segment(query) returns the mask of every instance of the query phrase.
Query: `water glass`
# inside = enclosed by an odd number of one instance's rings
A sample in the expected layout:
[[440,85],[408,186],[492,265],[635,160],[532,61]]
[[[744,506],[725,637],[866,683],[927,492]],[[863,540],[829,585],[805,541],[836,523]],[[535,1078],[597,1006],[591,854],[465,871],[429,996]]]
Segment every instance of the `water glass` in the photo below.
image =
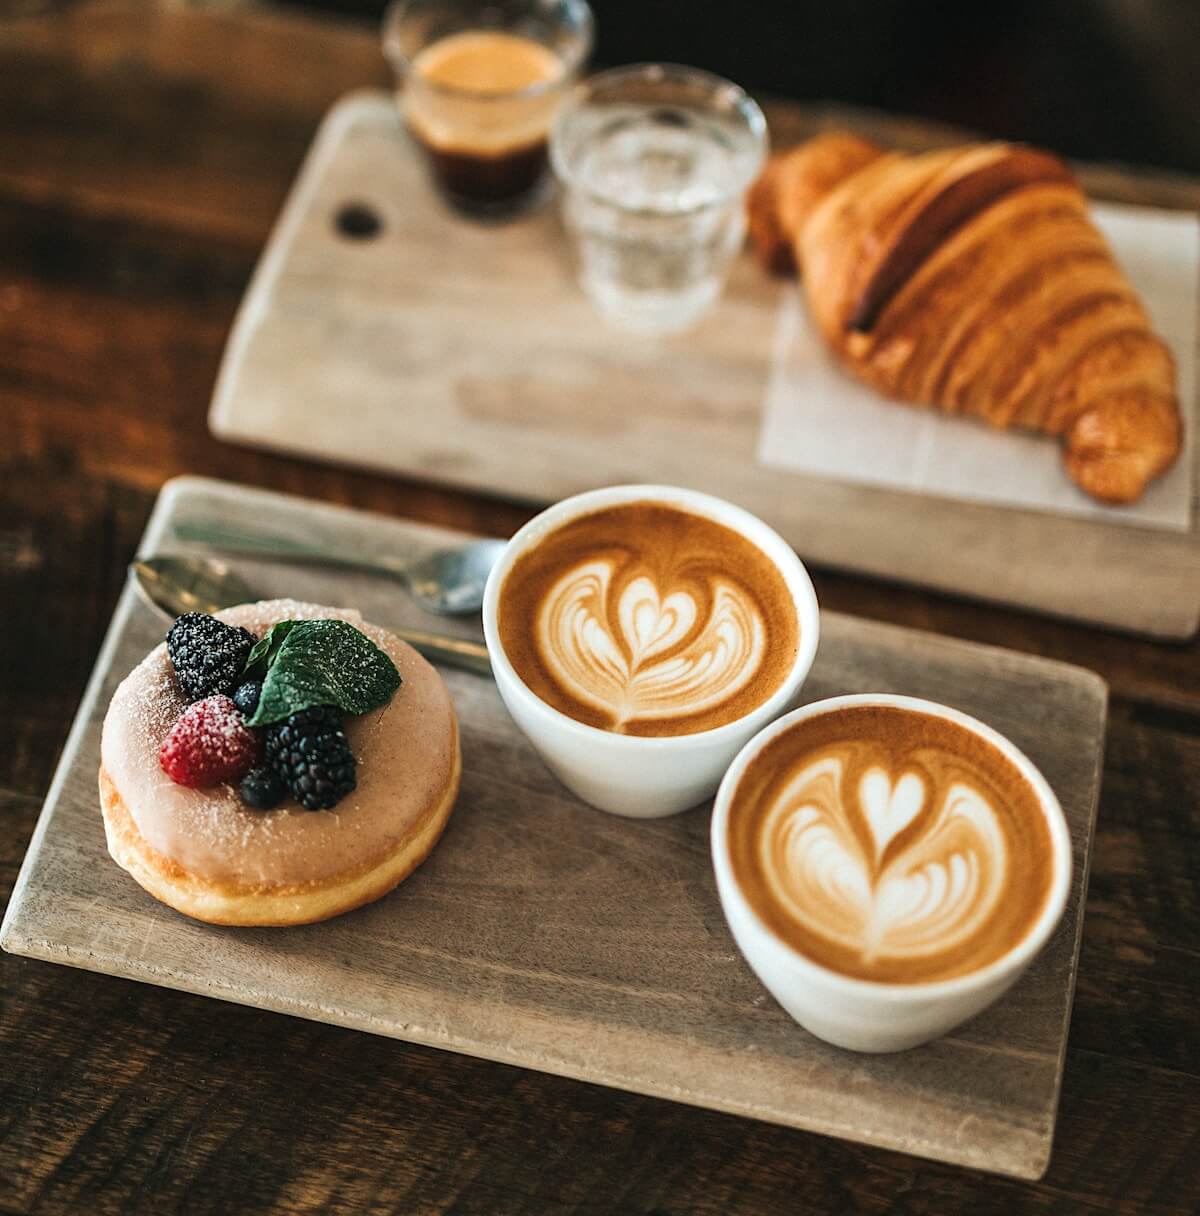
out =
[[559,112],[551,132],[550,151],[553,168],[563,187],[563,216],[575,248],[581,285],[603,315],[622,328],[645,333],[663,333],[687,328],[720,294],[732,257],[742,244],[745,230],[744,194],[761,167],[766,151],[766,125],[761,110],[740,87],[706,72],[678,65],[646,64],[604,72],[581,84]]

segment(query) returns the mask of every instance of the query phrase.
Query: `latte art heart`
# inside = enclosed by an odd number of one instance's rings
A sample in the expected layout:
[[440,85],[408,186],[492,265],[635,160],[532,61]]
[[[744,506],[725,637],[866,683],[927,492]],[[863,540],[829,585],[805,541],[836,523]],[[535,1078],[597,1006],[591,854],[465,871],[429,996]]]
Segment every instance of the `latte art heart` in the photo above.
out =
[[859,776],[856,788],[847,784],[844,758],[829,754],[811,762],[789,780],[765,814],[760,839],[760,863],[774,900],[800,925],[870,966],[883,957],[900,963],[957,950],[972,940],[992,918],[1006,886],[1009,861],[1005,835],[995,809],[984,792],[961,780],[937,791],[916,771],[891,772],[870,766]]
[[766,744],[741,775],[727,816],[730,862],[739,887],[759,918],[778,938],[815,963],[850,977],[881,983],[931,983],[968,974],[1001,957],[1027,935],[1049,897],[1055,852],[1039,794],[1014,760],[966,724],[901,706],[863,703],[831,709],[794,723]]
[[498,595],[497,629],[504,654],[528,689],[545,704],[588,726],[617,733],[661,738],[706,732],[744,717],[770,698],[788,678],[800,651],[800,614],[792,587],[776,562],[747,537],[713,519],[658,501],[631,501],[576,517],[538,538],[513,562]]
[[543,663],[553,678],[571,697],[604,713],[615,730],[635,721],[703,712],[735,696],[755,675],[763,663],[767,631],[757,605],[737,585],[714,576],[705,588],[677,587],[664,592],[646,572],[625,580],[614,592],[615,571],[612,561],[593,558],[562,574],[546,595],[537,618],[537,640]]
[[907,827],[920,810],[926,798],[924,784],[916,773],[906,772],[893,785],[886,771],[881,768],[873,768],[864,773],[859,786],[859,799],[872,833],[875,849],[874,854],[876,861],[893,838]]

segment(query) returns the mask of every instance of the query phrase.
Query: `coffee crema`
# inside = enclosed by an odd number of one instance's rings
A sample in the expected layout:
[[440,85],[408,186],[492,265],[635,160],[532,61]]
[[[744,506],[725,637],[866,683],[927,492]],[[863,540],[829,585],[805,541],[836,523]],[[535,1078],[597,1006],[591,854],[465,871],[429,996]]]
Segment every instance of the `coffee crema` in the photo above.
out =
[[414,59],[414,70],[424,79],[432,83],[465,92],[480,94],[505,94],[518,93],[555,79],[562,74],[562,62],[550,48],[529,38],[501,31],[478,30],[461,32],[444,37],[424,48]]
[[530,38],[501,31],[477,30],[454,33],[426,46],[412,61],[412,78],[404,94],[404,110],[409,127],[428,155],[437,180],[452,196],[466,203],[498,203],[524,195],[535,187],[546,166],[548,130],[561,96],[555,85],[565,80],[565,65],[552,49]]
[[740,718],[768,699],[784,681],[797,659],[800,630],[797,605],[781,571],[757,545],[727,526],[677,507],[645,501],[605,508],[572,520],[541,538],[515,561],[500,589],[496,618],[502,646],[520,679],[543,701],[580,722],[613,732],[646,736],[676,736],[709,730]]
[[784,942],[822,966],[854,978],[889,983],[926,983],[959,977],[993,963],[1027,936],[1045,906],[1053,878],[1053,850],[1047,820],[1035,790],[1005,753],[964,726],[933,715],[897,707],[851,706],[802,721],[770,741],[741,775],[729,809],[728,842],[734,880],[760,919]]

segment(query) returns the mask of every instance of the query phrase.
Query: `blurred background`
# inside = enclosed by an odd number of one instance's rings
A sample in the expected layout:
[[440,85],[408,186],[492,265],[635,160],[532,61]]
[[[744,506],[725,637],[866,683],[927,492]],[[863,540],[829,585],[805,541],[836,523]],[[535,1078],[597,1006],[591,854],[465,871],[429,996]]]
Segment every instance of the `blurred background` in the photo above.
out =
[[[603,66],[649,59],[673,60],[706,67],[753,90],[801,100],[850,102],[967,126],[989,135],[1038,142],[1078,159],[1126,161],[1200,173],[1200,107],[1197,103],[1197,78],[1200,73],[1200,0],[832,0],[591,0],[599,26],[595,61]],[[340,13],[372,23],[380,19],[385,0],[280,0],[282,6]]]

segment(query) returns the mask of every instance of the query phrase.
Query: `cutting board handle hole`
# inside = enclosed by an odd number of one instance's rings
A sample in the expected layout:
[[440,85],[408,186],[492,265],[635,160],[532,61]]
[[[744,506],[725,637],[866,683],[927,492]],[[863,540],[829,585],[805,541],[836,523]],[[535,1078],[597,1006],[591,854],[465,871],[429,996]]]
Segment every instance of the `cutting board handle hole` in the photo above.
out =
[[383,222],[378,212],[368,204],[361,202],[349,202],[339,208],[334,218],[334,226],[338,233],[351,240],[370,240],[375,238],[382,232]]

